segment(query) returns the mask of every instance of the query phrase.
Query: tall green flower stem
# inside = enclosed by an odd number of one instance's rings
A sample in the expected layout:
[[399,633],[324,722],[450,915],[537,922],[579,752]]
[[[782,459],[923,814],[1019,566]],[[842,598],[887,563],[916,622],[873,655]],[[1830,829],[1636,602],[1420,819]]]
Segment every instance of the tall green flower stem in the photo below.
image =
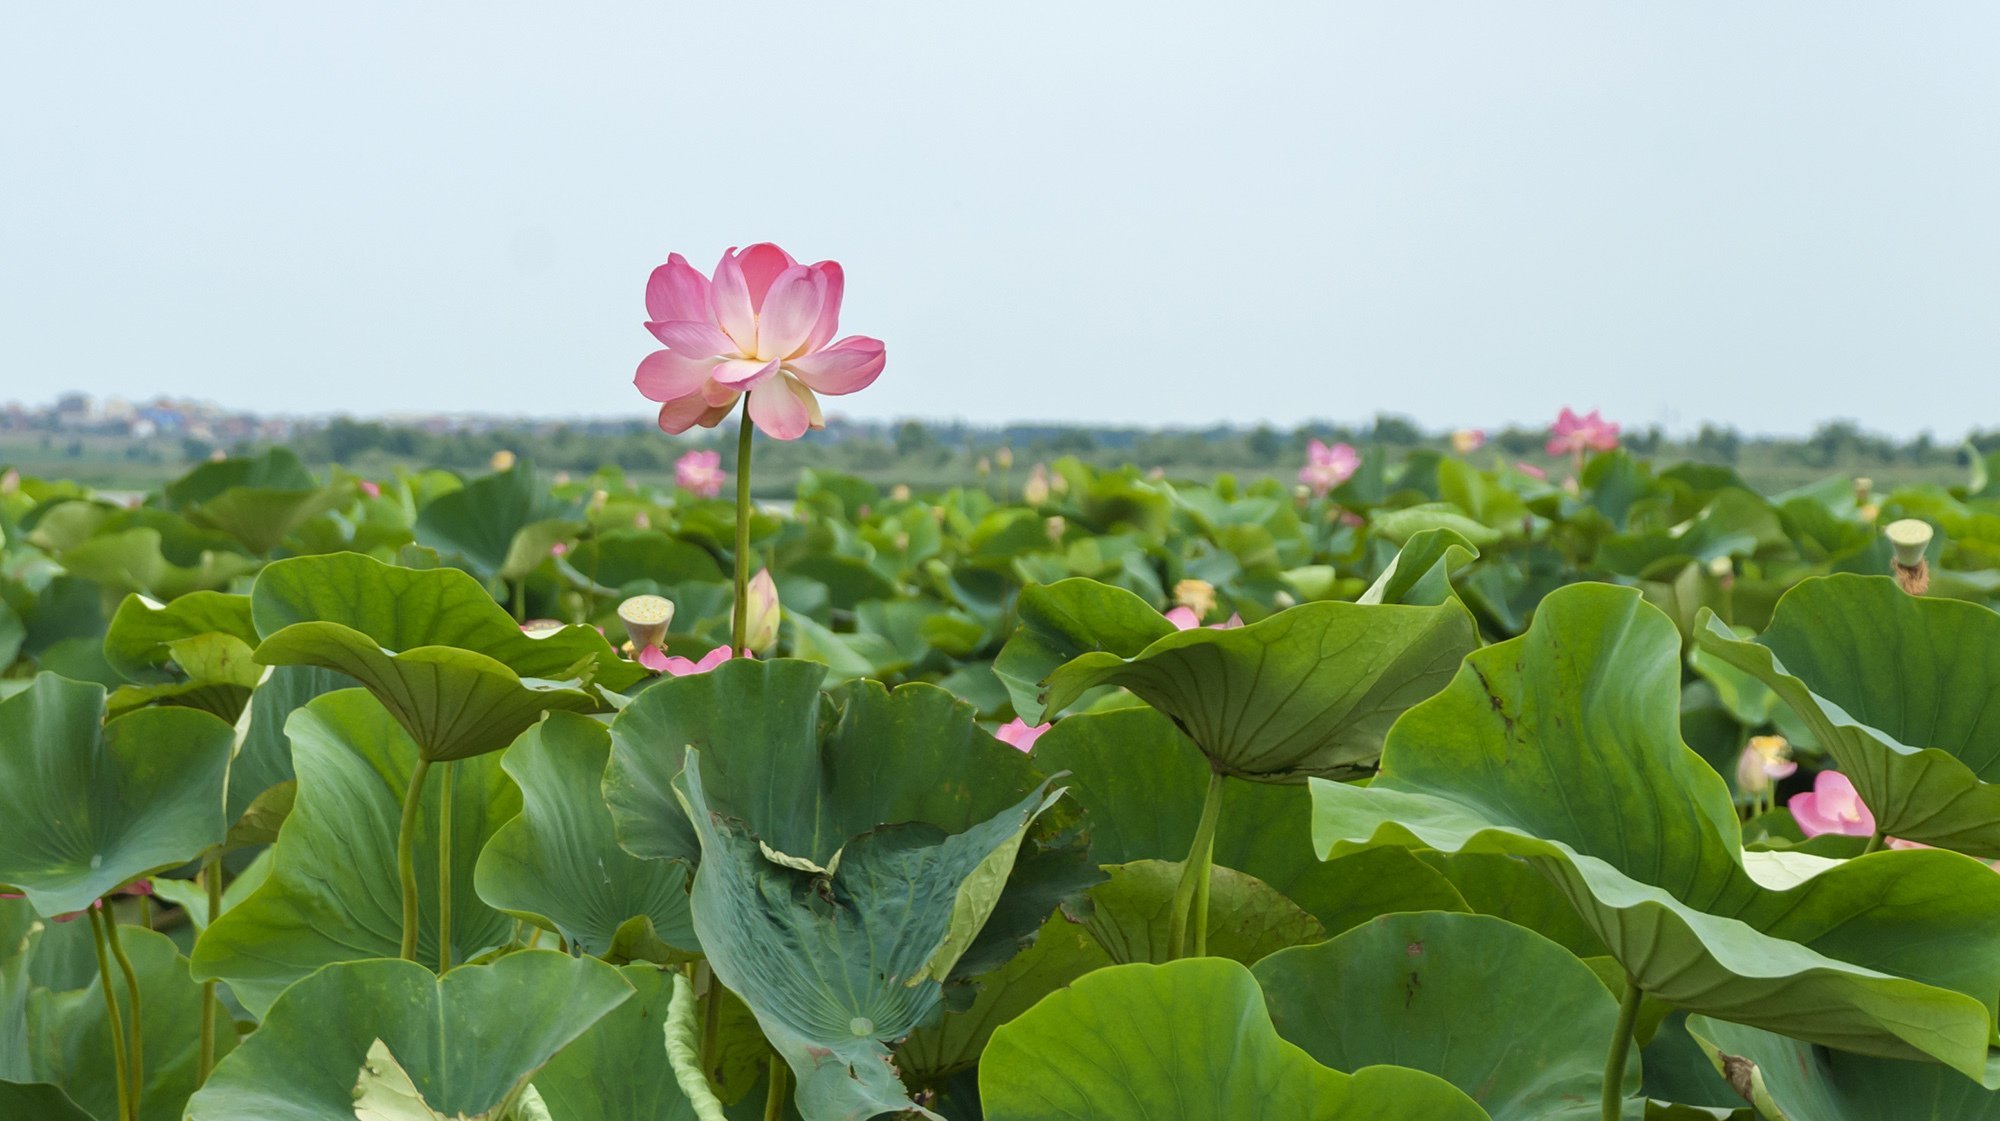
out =
[[1205,954],[1208,919],[1208,902],[1215,832],[1221,806],[1224,776],[1220,771],[1212,770],[1195,836],[1177,884],[1170,915],[1169,944],[1169,960],[1177,960],[1184,955],[1190,923],[1195,931],[1195,954]]
[[[214,1066],[216,1046],[216,1030],[219,1002],[216,980],[203,982],[200,1021],[200,1039],[197,1086],[203,1084]],[[206,862],[201,875],[207,898],[207,924],[212,926],[218,918],[222,907],[222,876],[219,856],[211,855]]]
[[734,592],[731,647],[732,651],[742,651],[747,635],[747,586],[749,578],[749,528],[752,509],[750,468],[752,452],[753,424],[748,411],[749,400],[746,394],[740,421],[736,461],[736,531],[734,565]]
[[402,893],[402,926],[400,958],[416,962],[419,915],[418,892],[414,860],[414,848],[416,825],[421,803],[421,792],[430,764],[428,760],[419,759],[409,781],[402,810],[398,839],[398,860]]
[[768,1058],[767,1089],[767,1096],[763,1115],[764,1121],[782,1121],[785,1096],[788,1088],[788,1069],[783,1060],[774,1051]]
[[125,982],[131,1010],[129,1052],[133,1120],[137,1121],[144,1087],[143,1032],[141,994],[135,970],[123,947],[115,914],[107,907],[102,914],[106,940]]
[[437,847],[439,898],[439,971],[440,977],[452,967],[452,820],[454,767],[450,761],[445,761],[441,767],[440,798]]
[[1644,992],[1629,979],[1620,1006],[1619,1017],[1606,1062],[1601,1102],[1601,1121],[1620,1121],[1622,1113],[1624,1072]]
[[124,1024],[111,971],[101,913],[101,904],[93,904],[87,911],[92,930],[93,942],[111,1037],[119,1121],[131,1121],[135,1116],[132,1100]]

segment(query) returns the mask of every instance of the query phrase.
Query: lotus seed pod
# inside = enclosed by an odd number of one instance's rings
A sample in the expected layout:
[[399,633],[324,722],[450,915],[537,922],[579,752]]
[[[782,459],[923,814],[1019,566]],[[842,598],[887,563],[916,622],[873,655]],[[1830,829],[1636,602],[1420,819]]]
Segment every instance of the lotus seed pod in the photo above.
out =
[[1014,462],[1014,457],[1011,447],[1003,445],[994,454],[994,463],[1003,471],[1010,470]]
[[502,449],[494,452],[489,462],[490,469],[495,472],[503,472],[511,469],[517,461],[515,454],[510,450]]
[[1884,530],[1884,534],[1894,549],[1896,564],[1905,567],[1914,567],[1923,562],[1926,551],[1933,538],[1933,528],[1926,522],[1916,519],[1902,519],[1888,525]]
[[1173,591],[1175,604],[1189,608],[1199,618],[1205,618],[1216,606],[1216,596],[1214,587],[1208,581],[1192,578],[1180,580],[1175,586]]
[[676,608],[671,601],[656,595],[639,595],[627,599],[618,606],[617,613],[634,647],[642,650],[648,646],[663,647]]

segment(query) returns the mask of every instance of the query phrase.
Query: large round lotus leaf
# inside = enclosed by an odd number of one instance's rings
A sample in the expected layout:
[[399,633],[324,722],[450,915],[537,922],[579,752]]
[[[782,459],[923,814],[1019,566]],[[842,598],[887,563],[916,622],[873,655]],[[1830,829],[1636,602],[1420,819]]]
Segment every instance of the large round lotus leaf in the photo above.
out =
[[1271,1117],[1313,1121],[1478,1121],[1486,1116],[1466,1095],[1432,1074],[1390,1066],[1369,1067],[1349,1076],[1322,1065],[1274,1031],[1257,983],[1245,966],[1221,959],[1201,958],[1164,965],[1131,964],[1090,973],[995,1031],[979,1067],[980,1096],[988,1121],[1046,1121],[1064,1116],[1099,1121],[1216,1121],[1223,1118]]
[[474,564],[482,573],[517,580],[550,556],[550,545],[574,534],[581,526],[573,520],[582,512],[578,504],[561,500],[544,487],[529,464],[520,461],[511,469],[472,481],[427,503],[421,510],[414,527],[417,542],[447,554],[456,553]]
[[82,910],[104,894],[146,873],[184,863],[223,841],[227,828],[223,800],[233,736],[230,726],[210,715],[186,708],[142,709],[100,725],[105,703],[104,688],[43,673],[25,690],[0,703],[0,832],[0,882],[20,890],[40,913],[50,916]]
[[[1386,1062],[1435,1073],[1467,1093],[1496,1121],[1596,1121],[1608,1046],[1617,1029],[1618,1003],[1587,966],[1556,944],[1526,929],[1490,916],[1421,912],[1383,916],[1326,942],[1280,951],[1253,966],[1279,1034],[1327,1066],[1346,1071]],[[1626,1079],[1630,1094],[1638,1093],[1640,1065],[1636,1051],[1629,1056]],[[1623,1116],[1635,1119],[1643,1115],[1644,1099],[1628,1096]]]
[[[364,690],[345,690],[320,696],[296,712],[287,724],[298,780],[296,801],[278,834],[267,882],[210,926],[197,943],[192,957],[197,978],[226,980],[247,1008],[260,1014],[287,986],[327,964],[399,955],[402,926],[397,845],[402,801],[416,761],[415,747],[388,713]],[[498,828],[521,810],[521,796],[493,757],[455,761],[452,788],[452,960],[462,962],[511,939],[514,921],[482,903],[474,888],[476,856]],[[438,961],[437,820],[444,784],[432,773],[422,790],[413,851],[419,899],[418,961]]]
[[259,555],[273,550],[295,527],[338,504],[347,492],[337,487],[322,487],[291,450],[274,447],[258,457],[234,457],[204,463],[163,489],[164,500],[194,524],[226,532]]
[[[1883,852],[1842,864],[1808,857],[1742,853],[1735,812],[1722,779],[1678,739],[1680,643],[1673,624],[1631,589],[1580,583],[1548,596],[1526,635],[1476,652],[1444,693],[1407,713],[1388,740],[1380,776],[1366,788],[1315,781],[1315,839],[1326,853],[1360,843],[1424,846],[1446,852],[1500,853],[1527,861],[1556,882],[1630,977],[1651,996],[1683,1008],[1885,1057],[1932,1058],[1983,1077],[2000,983],[2000,878],[1973,862],[1943,851]],[[1745,869],[1751,860],[1777,887],[1767,887]]]
[[[774,858],[805,869],[833,869],[849,840],[885,824],[923,823],[954,834],[997,815],[1036,790],[1045,780],[1033,760],[978,728],[971,707],[935,685],[909,684],[892,691],[873,681],[857,681],[820,693],[825,667],[808,661],[731,659],[707,674],[665,679],[641,692],[615,719],[604,791],[622,846],[641,858],[693,860],[698,853],[687,817],[672,788],[687,746],[703,751],[705,788],[716,810],[745,823]],[[1066,806],[1036,824],[991,922],[965,961],[966,970],[999,964],[1036,930],[1056,905],[1101,878]]]
[[355,1121],[355,1088],[372,1045],[379,1039],[430,1108],[446,1116],[479,1117],[500,1104],[560,1050],[633,994],[616,969],[590,958],[575,959],[550,951],[523,951],[484,965],[461,966],[440,978],[418,964],[397,960],[358,961],[324,968],[285,991],[243,1046],[217,1066],[209,1081],[188,1105],[187,1121]]
[[822,873],[772,859],[769,846],[741,822],[725,816],[708,801],[702,753],[691,749],[679,783],[702,846],[693,892],[694,924],[716,977],[752,1009],[771,1044],[793,1069],[798,1084],[795,1101],[806,1118],[859,1117],[916,1108],[890,1066],[884,1041],[906,1036],[940,1004],[945,978],[991,915],[1030,825],[1057,797],[1040,790],[956,835],[925,823],[886,826],[864,834],[841,849],[837,867]]
[[681,1090],[664,1053],[662,1035],[673,988],[671,974],[649,966],[633,965],[619,971],[636,992],[633,997],[613,1009],[555,1055],[533,1080],[552,1121],[696,1121],[696,1111]]
[[1449,528],[1435,528],[1419,531],[1410,538],[1357,601],[1364,604],[1440,605],[1457,596],[1450,582],[1451,574],[1479,557],[1479,549],[1463,535]]
[[455,759],[501,749],[550,709],[585,711],[601,707],[588,683],[621,690],[644,677],[645,670],[619,658],[596,628],[577,625],[540,639],[527,637],[471,576],[453,569],[413,570],[386,565],[357,553],[291,558],[266,567],[252,591],[253,616],[263,640],[255,655],[267,665],[312,664],[350,675],[378,696],[409,732],[428,760]]
[[[19,990],[19,1006],[13,1010],[27,1044],[0,1057],[0,1079],[56,1084],[94,1117],[116,1117],[116,1079],[110,1027],[100,979],[93,972],[84,987],[60,991],[43,988]],[[177,1121],[197,1084],[201,987],[190,978],[187,964],[167,936],[132,926],[120,926],[120,943],[132,964],[142,996],[144,1080],[140,1114],[142,1121]],[[131,1010],[124,981],[114,970],[114,989],[128,1026]],[[234,1046],[233,1032],[218,1033],[218,1053],[225,1053]],[[0,995],[14,987],[0,969]],[[39,1121],[42,1114],[0,1114]]]
[[561,562],[595,585],[619,590],[641,582],[663,587],[690,581],[722,581],[727,579],[719,563],[706,549],[657,530],[612,530],[579,543],[563,557]]
[[2000,689],[2000,613],[1974,603],[1907,595],[1888,577],[1837,575],[1804,581],[1782,597],[1765,635],[1754,642],[1739,640],[1710,615],[1697,636],[1705,651],[1763,681],[1799,715],[1856,786],[1883,834],[1989,858],[2000,857],[2000,736],[2000,707],[1988,703]]
[[319,695],[357,686],[357,682],[345,675],[315,666],[275,666],[253,693],[248,708],[248,726],[231,767],[229,782],[228,812],[232,821],[240,819],[258,797],[272,788],[295,779],[289,740],[284,728],[292,713]]
[[[1035,743],[1033,762],[1050,774],[1062,773],[1070,797],[1085,810],[1092,859],[1105,866],[1143,860],[1181,861],[1187,857],[1198,824],[1210,770],[1202,754],[1166,717],[1149,708],[1137,707],[1063,717]],[[1465,903],[1450,883],[1403,850],[1378,850],[1322,862],[1311,841],[1311,795],[1301,786],[1225,781],[1215,840],[1214,863],[1256,877],[1317,918],[1329,933],[1390,910],[1464,910]]]
[[572,946],[601,957],[665,962],[698,949],[689,914],[687,863],[643,860],[619,848],[600,789],[611,740],[604,724],[575,714],[552,713],[545,722],[527,732],[501,756],[501,765],[521,788],[522,813],[499,828],[480,853],[474,880],[479,894],[489,905],[561,935]]
[[1833,1051],[1759,1029],[1701,1017],[1690,1017],[1688,1030],[1725,1079],[1772,1121],[2000,1121],[2000,1094],[1938,1064],[1881,1059]]
[[[1173,959],[1169,951],[1172,905],[1183,865],[1150,859],[1107,869],[1110,879],[1088,891],[1091,907],[1083,923],[1114,963],[1137,962],[1163,963]],[[1251,876],[1225,867],[1212,869],[1205,953],[1249,964],[1279,950],[1325,938],[1322,925],[1273,888]]]
[[[1122,685],[1174,720],[1222,773],[1266,782],[1298,782],[1307,777],[1352,777],[1371,772],[1388,728],[1404,710],[1440,689],[1478,640],[1469,612],[1455,601],[1433,606],[1317,602],[1299,605],[1248,626],[1220,630],[1204,628],[1168,633],[1131,655],[1098,648],[1078,655],[1047,674],[1037,713],[1060,712],[1095,686]],[[1097,619],[1129,617],[1131,595],[1088,580],[1072,580],[1022,593],[1023,631],[1013,640],[1039,649],[1058,645],[1045,633],[1067,621],[1087,621],[1075,642],[1088,642]]]

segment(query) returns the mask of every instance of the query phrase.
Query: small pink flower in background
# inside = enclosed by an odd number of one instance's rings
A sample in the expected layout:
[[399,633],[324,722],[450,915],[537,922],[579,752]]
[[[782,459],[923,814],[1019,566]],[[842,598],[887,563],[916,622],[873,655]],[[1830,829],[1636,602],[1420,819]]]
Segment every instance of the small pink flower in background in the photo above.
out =
[[692,450],[679,457],[675,464],[676,481],[679,486],[701,497],[714,498],[720,493],[727,479],[727,472],[720,467],[721,454],[714,450]]
[[1298,479],[1317,496],[1322,496],[1343,483],[1355,474],[1360,464],[1360,456],[1352,446],[1343,442],[1329,446],[1316,439],[1310,441],[1307,450],[1307,463],[1299,472]]
[[1031,751],[1037,739],[1052,726],[1048,723],[1029,726],[1019,717],[998,729],[994,734],[997,739],[1025,753]]
[[[1178,606],[1165,613],[1165,618],[1179,630],[1189,630],[1201,627],[1200,617],[1190,607]],[[1207,629],[1233,629],[1244,625],[1240,615],[1233,613],[1227,621],[1208,625]]]
[[566,555],[570,548],[569,544],[565,542],[556,542],[551,545],[550,550],[551,555],[555,557],[561,557]]
[[724,252],[711,281],[677,253],[651,274],[646,291],[647,327],[666,348],[650,355],[639,364],[634,382],[646,397],[662,403],[658,425],[669,434],[718,424],[747,392],[750,419],[770,437],[789,441],[824,423],[816,394],[843,395],[863,389],[877,379],[887,360],[881,341],[858,335],[834,341],[844,289],[844,273],[835,261],[803,265],[772,243]]
[[361,493],[367,497],[372,499],[381,497],[381,487],[379,483],[363,479],[356,482]]
[[1550,456],[1575,455],[1581,457],[1590,452],[1610,451],[1617,448],[1620,428],[1618,424],[1605,421],[1596,408],[1580,416],[1568,407],[1563,407],[1552,427],[1546,450]]
[[1521,473],[1539,481],[1546,482],[1549,476],[1545,469],[1526,462],[1517,462],[1513,467]]
[[1480,428],[1465,428],[1454,431],[1451,437],[1451,444],[1455,452],[1461,455],[1469,454],[1484,446],[1486,439],[1486,433]]
[[1829,833],[1856,836],[1871,836],[1875,829],[1875,818],[1846,776],[1834,771],[1822,771],[1815,778],[1813,791],[1792,796],[1786,804],[1805,837],[1811,837]]

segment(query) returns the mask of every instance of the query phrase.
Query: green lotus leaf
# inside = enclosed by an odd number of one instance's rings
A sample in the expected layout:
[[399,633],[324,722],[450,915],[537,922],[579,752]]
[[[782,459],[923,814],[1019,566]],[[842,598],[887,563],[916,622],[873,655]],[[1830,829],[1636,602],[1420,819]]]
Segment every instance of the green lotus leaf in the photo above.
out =
[[553,1121],[697,1121],[696,1112],[679,1087],[662,1050],[662,1030],[673,989],[671,974],[649,966],[631,965],[619,971],[636,992],[633,997],[613,1009],[555,1055],[532,1081]]
[[0,1081],[0,1116],[47,1121],[97,1121],[79,1106],[58,1086],[49,1083]]
[[[1047,676],[1041,712],[1060,712],[1094,686],[1121,685],[1173,719],[1221,773],[1264,782],[1300,782],[1309,777],[1353,777],[1371,772],[1388,728],[1405,709],[1440,689],[1478,640],[1471,617],[1462,605],[1412,606],[1316,602],[1297,606],[1245,627],[1221,630],[1203,628],[1167,634],[1129,657],[1106,649],[1080,654]],[[1054,587],[1086,604],[1121,594],[1067,581]]]
[[[247,1008],[261,1014],[287,986],[327,964],[399,955],[402,924],[397,848],[402,801],[417,759],[416,747],[388,713],[364,690],[350,689],[320,696],[295,712],[287,724],[298,780],[295,805],[278,833],[268,880],[204,932],[192,953],[197,978],[225,980]],[[482,903],[474,888],[475,860],[492,835],[521,809],[521,795],[491,756],[452,763],[452,960],[464,962],[511,939],[514,921]],[[439,961],[437,825],[444,784],[434,775],[422,790],[413,846],[420,911],[418,961]]]
[[[1169,961],[1170,919],[1175,892],[1183,866],[1153,859],[1108,868],[1109,880],[1089,890],[1092,907],[1083,924],[1115,964]],[[1317,920],[1261,880],[1226,867],[1217,867],[1211,877],[1206,954],[1250,964],[1280,950],[1325,938],[1325,931]]]
[[1691,1017],[1687,1029],[1725,1079],[1769,1121],[1881,1121],[2000,1121],[2000,1094],[1940,1065],[1868,1057],[1833,1051],[1758,1029],[1702,1017]]
[[1680,644],[1672,623],[1630,589],[1580,583],[1548,596],[1527,635],[1475,652],[1445,692],[1405,714],[1389,740],[1381,773],[1367,789],[1315,781],[1315,839],[1324,853],[1363,843],[1421,846],[1448,852],[1500,853],[1526,861],[1559,886],[1637,986],[1675,1006],[1865,1053],[1939,1060],[1978,1078],[1985,1072],[2000,970],[2000,879],[1975,863],[1944,852],[1886,852],[1843,863],[1787,854],[1744,854],[1726,786],[1678,737]]
[[1907,595],[1888,577],[1837,575],[1804,581],[1784,596],[1762,638],[1742,641],[1712,616],[1705,616],[1697,637],[1703,651],[1765,683],[1808,725],[1820,747],[1833,756],[1876,817],[1877,828],[1886,835],[1989,858],[2000,857],[2000,714],[1988,701],[2000,688],[2000,613],[1973,603]]
[[1040,790],[956,835],[924,822],[885,826],[854,839],[842,849],[838,868],[826,874],[768,859],[769,844],[741,823],[710,806],[701,752],[691,747],[679,787],[702,844],[693,890],[694,926],[717,978],[751,1007],[771,1044],[792,1068],[798,1083],[794,1101],[809,1121],[917,1108],[891,1069],[884,1041],[904,1037],[939,1006],[948,973],[992,912],[1030,825],[1058,796]]
[[248,709],[248,726],[230,770],[228,812],[232,821],[239,821],[267,791],[296,779],[284,726],[294,712],[319,695],[357,686],[357,682],[343,674],[315,666],[278,666],[253,692]]
[[1441,605],[1456,596],[1449,579],[1452,573],[1479,557],[1479,549],[1464,536],[1450,528],[1435,528],[1421,531],[1412,536],[1357,602],[1363,604],[1403,604],[1427,606]]
[[419,513],[414,529],[417,542],[446,554],[456,554],[471,562],[482,574],[517,580],[549,557],[551,545],[574,534],[581,526],[575,520],[582,512],[579,504],[554,497],[541,483],[531,466],[521,461],[510,469],[476,479],[427,503]]
[[1030,946],[993,971],[979,975],[973,1003],[962,1009],[945,1008],[942,1015],[934,1015],[902,1042],[895,1054],[896,1067],[911,1085],[932,1084],[975,1065],[995,1029],[1021,1015],[1041,999],[1094,970],[1114,964],[1098,940],[1079,922],[1059,910],[1045,922]]
[[1487,1115],[1459,1090],[1432,1074],[1391,1066],[1368,1067],[1349,1076],[1320,1064],[1273,1029],[1264,998],[1249,970],[1235,962],[1201,957],[1164,965],[1132,964],[1102,969],[1084,976],[994,1032],[979,1068],[980,1097],[988,1121],[1044,1121],[1062,1116],[1103,1121],[1211,1121],[1216,1118],[1279,1117],[1313,1121],[1478,1121]]
[[[835,871],[850,840],[886,824],[921,823],[956,834],[1000,813],[1042,785],[1044,776],[1030,758],[978,728],[971,707],[938,687],[913,683],[891,691],[874,681],[855,681],[821,694],[825,666],[798,660],[731,659],[707,674],[665,679],[643,691],[615,717],[604,792],[621,845],[642,859],[695,860],[699,850],[673,787],[686,746],[703,750],[709,801],[719,812],[746,823],[772,858],[806,870]],[[965,963],[966,970],[996,965],[1033,934],[1056,905],[1102,877],[1089,859],[1072,811],[1060,807],[1038,822],[996,913]]]
[[1131,592],[1090,579],[1076,578],[1023,588],[1016,607],[1020,626],[994,661],[993,670],[1009,690],[1015,707],[1024,719],[1043,720],[1042,683],[1054,670],[1087,653],[1104,652],[1123,658],[1137,655],[1154,642],[1175,633],[1174,626],[1150,603]]
[[[1607,1052],[1616,1031],[1620,1008],[1590,968],[1559,946],[1528,929],[1484,915],[1421,912],[1386,915],[1318,945],[1282,950],[1253,966],[1279,1034],[1334,1070],[1353,1070],[1384,1062],[1440,1075],[1471,1097],[1496,1121],[1597,1121]],[[1627,1057],[1625,1118],[1642,1115],[1639,1056]]]
[[522,790],[523,812],[496,831],[480,853],[474,879],[480,897],[494,908],[561,935],[569,945],[596,956],[639,957],[665,964],[699,951],[689,917],[688,866],[681,862],[642,860],[619,848],[600,789],[610,751],[610,736],[604,724],[575,714],[552,713],[546,721],[527,732],[501,755],[501,765]]
[[205,635],[231,636],[248,648],[258,641],[248,596],[206,591],[189,593],[164,605],[137,595],[127,595],[113,616],[103,642],[107,661],[129,680],[141,684],[163,684],[194,675],[182,664],[177,675],[172,667],[178,663],[171,644]]
[[[115,1059],[101,982],[93,970],[83,987],[65,990],[34,988],[20,991],[19,1021],[26,1045],[0,1055],[0,1079],[58,1085],[89,1117],[114,1118],[117,1114]],[[190,978],[187,965],[167,936],[130,925],[119,927],[120,943],[132,965],[141,993],[144,1080],[140,1113],[142,1121],[176,1121],[197,1084],[201,987]],[[114,990],[128,1024],[131,1011],[125,981],[114,971]],[[222,1031],[217,1038],[218,1053],[227,1053],[235,1044],[233,1033]],[[45,1114],[0,1112],[0,1116],[41,1121]],[[0,994],[10,987],[0,970]],[[0,1107],[6,1102],[5,1090],[0,1090]]]
[[639,584],[649,584],[652,591],[686,582],[716,582],[728,579],[719,564],[706,549],[657,530],[613,530],[579,543],[564,556],[561,562],[595,585],[623,590]]
[[265,569],[252,592],[253,613],[263,641],[255,656],[268,665],[316,665],[352,676],[368,688],[396,715],[429,760],[458,759],[503,748],[549,710],[589,711],[602,706],[589,681],[617,691],[639,681],[646,671],[619,658],[596,629],[577,625],[541,639],[528,638],[470,575],[450,569],[420,571],[388,566],[356,553],[279,560]]
[[380,1040],[428,1107],[447,1116],[481,1117],[510,1101],[557,1052],[634,994],[616,969],[590,958],[575,959],[550,951],[522,951],[487,964],[459,966],[441,978],[413,962],[373,959],[332,965],[298,981],[273,1004],[259,1029],[215,1069],[208,1083],[189,1102],[185,1121],[355,1121],[355,1090],[371,1048]]
[[166,643],[173,664],[187,675],[183,680],[167,683],[120,686],[107,700],[109,712],[115,716],[149,705],[167,705],[199,709],[234,725],[266,668],[256,662],[250,646],[230,634],[206,633]]
[[143,709],[99,724],[105,705],[104,688],[43,673],[24,691],[0,702],[0,821],[0,882],[20,890],[43,916],[79,911],[116,888],[150,872],[184,863],[225,838],[223,797],[234,733],[214,716],[184,708]]
[[[1210,768],[1198,749],[1164,715],[1144,707],[1078,714],[1062,718],[1036,742],[1033,761],[1046,772],[1063,774],[1069,797],[1084,809],[1093,861],[1104,866],[1143,860],[1183,861],[1196,833]],[[1225,781],[1215,841],[1214,863],[1258,878],[1315,917],[1330,934],[1386,911],[1465,909],[1465,902],[1447,879],[1401,850],[1371,850],[1323,862],[1313,847],[1311,795],[1302,787]]]
[[322,487],[293,452],[284,448],[273,448],[256,457],[234,457],[201,464],[185,476],[166,486],[162,494],[168,505],[196,525],[225,532],[257,554],[268,553],[305,521],[337,506],[347,495],[346,487]]
[[115,590],[141,592],[167,601],[194,591],[221,588],[236,578],[257,570],[257,560],[225,548],[202,549],[182,563],[170,558],[167,537],[158,526],[143,525],[106,531],[62,552],[59,556],[65,571]]

